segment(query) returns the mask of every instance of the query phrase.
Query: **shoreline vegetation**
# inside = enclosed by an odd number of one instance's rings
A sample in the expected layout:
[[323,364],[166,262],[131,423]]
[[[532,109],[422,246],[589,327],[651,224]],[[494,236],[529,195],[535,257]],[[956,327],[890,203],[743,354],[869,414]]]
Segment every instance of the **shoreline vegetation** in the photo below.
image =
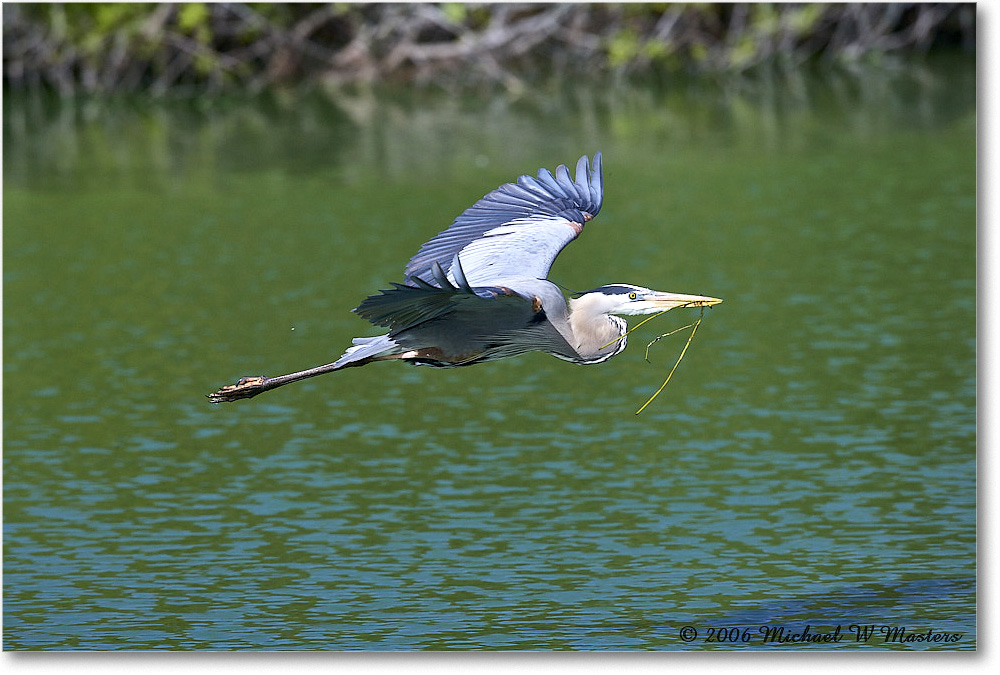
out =
[[54,92],[60,95],[142,93],[156,97],[234,91],[258,92],[271,87],[305,84],[336,87],[385,81],[455,89],[495,88],[516,92],[544,77],[566,78],[596,72],[622,76],[671,75],[742,76],[766,67],[788,72],[813,61],[849,66],[919,56],[940,48],[976,52],[976,5],[960,4],[536,4],[410,3],[401,4],[129,3],[29,4],[3,3],[3,83],[6,91]]

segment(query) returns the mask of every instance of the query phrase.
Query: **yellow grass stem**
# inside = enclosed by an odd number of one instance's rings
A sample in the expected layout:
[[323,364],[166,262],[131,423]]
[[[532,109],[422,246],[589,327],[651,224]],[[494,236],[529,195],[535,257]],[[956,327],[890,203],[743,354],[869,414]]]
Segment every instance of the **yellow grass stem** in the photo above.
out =
[[654,315],[648,317],[637,324],[628,330],[622,335],[610,341],[599,349],[603,349],[623,339],[628,335],[643,325],[647,322],[660,316],[673,308],[669,308]]
[[646,350],[647,362],[649,348],[660,339],[676,333],[689,327],[693,327],[685,345],[665,380],[658,390],[634,413],[638,415],[660,394],[667,385],[684,356],[703,318],[704,310],[702,307],[702,314],[696,322],[657,337],[648,344]]

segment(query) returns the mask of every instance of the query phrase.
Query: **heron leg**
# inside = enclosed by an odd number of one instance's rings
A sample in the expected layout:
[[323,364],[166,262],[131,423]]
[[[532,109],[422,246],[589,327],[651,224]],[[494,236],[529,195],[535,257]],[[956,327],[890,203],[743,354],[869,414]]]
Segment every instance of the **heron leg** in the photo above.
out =
[[458,357],[446,357],[440,349],[431,347],[401,352],[382,353],[353,360],[343,359],[307,370],[274,377],[261,376],[243,377],[234,384],[225,386],[206,396],[213,403],[230,402],[254,397],[266,391],[294,382],[350,367],[360,367],[376,361],[402,360],[412,362],[449,367],[474,363],[480,352]]
[[350,367],[359,367],[376,360],[381,360],[392,357],[381,356],[375,356],[347,362],[341,361],[327,364],[302,371],[274,377],[260,376],[245,377],[241,378],[234,384],[223,387],[207,396],[212,403],[229,402],[253,397],[266,391],[294,382]]

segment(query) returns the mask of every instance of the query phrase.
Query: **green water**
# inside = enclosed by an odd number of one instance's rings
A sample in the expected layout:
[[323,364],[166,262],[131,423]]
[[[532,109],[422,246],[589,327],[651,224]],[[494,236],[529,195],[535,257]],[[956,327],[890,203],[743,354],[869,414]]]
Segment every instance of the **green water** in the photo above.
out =
[[[376,91],[340,95],[280,93],[249,100],[52,102],[4,96],[3,270],[4,274],[4,649],[972,649],[976,643],[976,209],[975,64],[960,61],[857,76],[829,74],[740,85],[580,86],[530,92],[519,99]],[[203,395],[243,375],[275,375],[334,360],[354,336],[378,332],[348,311],[368,294],[400,278],[408,256],[474,200],[503,181],[603,150],[605,210],[558,259],[551,278],[573,289],[621,281],[726,299],[707,316],[669,387],[640,417],[633,414],[662,381],[684,343],[683,334],[659,341],[643,361],[645,342],[696,317],[677,310],[639,329],[624,354],[601,366],[579,367],[540,354],[453,371],[381,363],[292,385],[248,401],[212,407]],[[850,624],[959,635],[954,642],[857,642]],[[844,639],[830,644],[763,642],[762,626],[831,634],[839,624]],[[738,639],[709,643],[714,630],[734,627]]]

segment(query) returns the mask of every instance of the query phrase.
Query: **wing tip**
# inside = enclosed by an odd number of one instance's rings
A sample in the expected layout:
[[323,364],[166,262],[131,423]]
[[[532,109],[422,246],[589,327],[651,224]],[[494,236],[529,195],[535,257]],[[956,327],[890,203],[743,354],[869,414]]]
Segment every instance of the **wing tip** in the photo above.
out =
[[592,218],[598,214],[602,206],[603,198],[603,161],[602,152],[599,150],[594,153],[592,165],[588,155],[583,155],[578,161],[576,175],[576,185],[580,187],[594,207],[592,212],[586,211]]

